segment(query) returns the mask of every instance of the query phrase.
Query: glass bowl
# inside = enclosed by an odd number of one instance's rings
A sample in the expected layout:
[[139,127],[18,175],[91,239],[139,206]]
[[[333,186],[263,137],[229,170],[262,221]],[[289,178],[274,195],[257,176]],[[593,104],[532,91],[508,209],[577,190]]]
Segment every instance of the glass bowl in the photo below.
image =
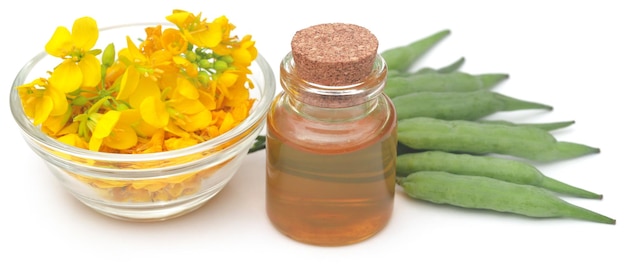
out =
[[[192,146],[177,150],[146,154],[118,154],[90,151],[64,144],[44,134],[24,113],[17,87],[40,76],[58,63],[58,59],[42,52],[25,64],[14,80],[10,94],[10,108],[27,144],[37,155],[41,157],[51,172],[73,196],[89,207],[100,213],[114,218],[132,221],[161,221],[184,215],[198,208],[221,191],[238,170],[250,148],[265,125],[265,118],[276,89],[275,79],[271,67],[260,53],[250,67],[252,74],[249,76],[255,86],[250,92],[250,96],[256,100],[248,117],[241,123],[227,132],[211,140]],[[124,36],[143,36],[145,27],[158,23],[142,23],[111,27],[101,29],[99,40],[123,46]],[[98,42],[96,47],[104,47]]]

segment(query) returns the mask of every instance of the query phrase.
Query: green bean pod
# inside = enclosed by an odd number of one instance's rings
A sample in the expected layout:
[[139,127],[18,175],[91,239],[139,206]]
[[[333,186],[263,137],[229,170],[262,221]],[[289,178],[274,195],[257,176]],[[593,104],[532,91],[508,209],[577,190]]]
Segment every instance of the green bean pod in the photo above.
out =
[[465,63],[465,59],[466,58],[462,57],[447,66],[445,66],[438,69],[437,69],[429,67],[424,67],[415,72],[415,74],[432,73],[432,72],[439,73],[450,73],[458,71],[463,65]]
[[517,99],[492,91],[481,90],[470,92],[417,92],[396,97],[392,99],[397,111],[398,120],[416,117],[428,117],[449,120],[476,120],[498,112],[535,109],[552,110],[551,106],[539,103]]
[[247,153],[249,154],[262,150],[266,148],[266,136],[264,135],[258,135],[255,139],[255,140],[252,146],[249,148]]
[[498,73],[491,73],[474,75],[456,71],[458,72],[443,73],[433,72],[403,76],[394,76],[388,78],[384,92],[391,98],[418,92],[466,92],[482,90],[491,90],[500,83],[508,78],[508,74]]
[[413,173],[405,177],[397,178],[397,182],[408,196],[421,200],[439,204],[446,204],[465,208],[489,210],[515,214],[538,218],[569,218],[608,224],[615,224],[617,220],[572,204],[560,198],[553,193],[535,186],[512,183],[481,176],[463,175],[439,171],[422,171]]
[[465,154],[458,154],[439,151],[428,151],[423,152],[404,154],[397,156],[396,167],[397,175],[402,176],[406,176],[419,171],[443,171],[455,174],[481,176],[492,178],[519,184],[531,185],[543,188],[558,193],[583,198],[602,199],[602,195],[585,190],[565,183],[552,178],[545,175],[531,164],[521,161],[491,156],[480,156]]
[[568,121],[553,122],[541,123],[515,123],[510,121],[504,120],[477,120],[477,122],[494,124],[498,124],[514,126],[527,126],[534,127],[548,131],[551,131],[567,127],[574,124],[576,122],[572,120]]
[[466,59],[462,57],[461,58],[446,66],[437,69],[430,67],[423,67],[415,72],[404,72],[392,71],[388,71],[387,78],[399,77],[404,77],[421,74],[432,73],[450,73],[458,71],[463,65]]
[[420,58],[451,33],[452,31],[445,29],[418,40],[412,42],[406,45],[391,48],[381,52],[381,56],[385,59],[389,71],[405,72],[417,62]]
[[569,159],[600,152],[599,148],[571,142],[557,141],[555,137],[547,131],[533,127],[512,126],[496,124],[490,124],[460,120],[445,120],[423,117],[398,120],[398,141],[404,145],[417,150],[436,150],[472,154],[487,154],[492,153],[513,156],[539,162],[548,162]]

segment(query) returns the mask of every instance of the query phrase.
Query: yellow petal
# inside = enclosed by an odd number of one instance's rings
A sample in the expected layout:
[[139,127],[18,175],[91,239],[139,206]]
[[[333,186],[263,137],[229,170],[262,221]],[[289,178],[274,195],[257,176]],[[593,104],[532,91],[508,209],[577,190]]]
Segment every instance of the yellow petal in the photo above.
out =
[[209,127],[209,136],[212,138],[217,137],[219,134],[219,128],[218,130],[217,126],[213,125]]
[[119,91],[116,97],[117,100],[124,100],[128,99],[131,94],[133,94],[138,84],[140,76],[139,72],[132,65],[131,67],[127,67],[122,77],[120,86]]
[[152,153],[159,152],[163,151],[163,140],[165,131],[162,129],[156,129],[153,134],[149,138],[148,142],[146,142],[143,144],[139,145],[136,151],[136,153]]
[[227,17],[222,15],[222,16],[216,18],[212,21],[211,26],[216,27],[214,26],[218,26],[221,33],[223,39],[227,39],[230,38],[230,34],[233,29],[235,28],[234,25],[230,24],[228,19]]
[[189,12],[181,10],[174,10],[172,14],[167,16],[166,19],[170,22],[178,26],[179,27],[184,28],[190,19],[191,18],[193,18],[193,14],[189,13]]
[[82,83],[83,76],[82,71],[79,66],[70,60],[65,60],[55,68],[52,73],[49,79],[49,83],[57,89],[64,93],[70,93],[74,91],[79,88]]
[[89,150],[94,151],[99,151],[102,144],[103,139],[102,138],[98,138],[92,137],[89,141],[88,145],[89,149]]
[[193,100],[181,98],[181,100],[171,101],[168,102],[168,106],[175,109],[179,112],[183,114],[195,114],[201,111],[206,109],[204,105],[198,100]]
[[[65,115],[61,115],[57,116],[51,116],[43,122],[41,126],[41,130],[48,135],[54,136],[58,136],[60,131],[65,127],[66,127],[67,120],[68,120]],[[70,113],[69,110],[68,113]],[[66,116],[69,117],[69,115]]]
[[99,35],[98,27],[96,22],[93,18],[89,17],[83,17],[76,20],[73,25],[71,38],[74,46],[83,50],[86,51],[90,50],[95,45]]
[[38,125],[44,122],[49,116],[54,106],[53,100],[49,97],[46,96],[38,98],[34,111],[34,119],[33,121],[34,125]]
[[219,129],[219,133],[222,134],[229,130],[235,126],[235,121],[231,113],[229,112],[230,113],[226,113],[226,114]]
[[73,146],[81,148],[87,148],[87,144],[81,137],[76,134],[68,134],[56,139],[63,143]]
[[205,108],[205,110],[193,115],[188,115],[184,123],[179,124],[183,129],[189,132],[192,132],[206,127],[211,124],[212,118],[211,113],[207,110]]
[[[170,196],[174,197],[178,197],[183,194],[184,188],[182,184],[175,183],[177,184],[171,184],[166,190],[166,191]],[[169,179],[168,177],[167,179]]]
[[99,188],[107,189],[111,188],[122,187],[129,185],[130,184],[126,181],[110,180],[95,180],[91,178],[89,178],[89,182]]
[[143,62],[147,60],[146,57],[141,51],[135,44],[129,36],[126,37],[127,43],[127,49],[126,49],[128,53],[129,59],[134,62],[138,61]]
[[57,27],[51,38],[48,42],[45,47],[46,52],[51,55],[57,57],[63,57],[69,53],[72,49],[73,45],[71,39],[71,34],[67,28],[63,27]]
[[234,107],[232,111],[231,112],[234,119],[234,120],[239,122],[242,121],[248,116],[250,107],[248,103],[243,103]]
[[63,128],[59,131],[57,133],[58,135],[77,134],[78,132],[79,126],[79,122],[73,122]]
[[99,60],[92,54],[85,54],[78,64],[79,68],[80,68],[83,75],[82,84],[83,87],[95,87],[100,83],[101,79],[101,64]]
[[234,59],[238,64],[243,65],[250,65],[253,60],[253,57],[251,53],[246,49],[235,49],[232,53],[232,55]]
[[173,134],[177,137],[182,138],[188,138],[190,135],[173,122],[169,122],[167,126],[165,128],[166,131]]
[[50,98],[51,99],[53,103],[53,107],[50,113],[50,115],[55,116],[63,115],[67,113],[68,106],[68,102],[64,93],[52,87],[48,87],[45,91],[44,94],[45,96]]
[[233,85],[238,79],[238,74],[234,72],[230,71],[225,71],[220,75],[218,80],[218,84],[223,86],[225,87],[229,87]]
[[118,122],[131,125],[138,135],[144,137],[152,137],[158,132],[162,129],[158,129],[146,123],[141,117],[140,110],[138,109],[128,109],[123,111]]
[[217,46],[222,40],[222,28],[220,24],[214,23],[210,23],[212,24],[207,24],[201,25],[202,27],[195,31],[190,33],[193,37],[198,43],[196,43],[198,46],[203,47],[211,48]]
[[121,114],[119,111],[111,110],[101,116],[97,121],[97,123],[92,135],[92,138],[104,138],[110,135],[110,134],[117,123]]
[[158,181],[150,180],[145,180],[143,181],[135,181],[132,183],[132,187],[138,189],[145,189],[151,192],[154,192],[159,190],[167,186],[167,183]]
[[182,33],[178,30],[172,28],[164,29],[162,38],[163,44],[168,51],[173,54],[180,54],[186,51],[188,46],[187,42]]
[[[195,139],[191,138],[172,138],[165,140],[165,145],[167,149],[168,150],[172,150],[179,149],[187,147],[194,145],[198,143]],[[182,181],[182,180],[183,179],[179,180]]]
[[216,100],[215,102],[215,97],[211,94],[205,91],[202,91],[201,89],[200,94],[199,101],[202,103],[207,110],[212,110],[216,109],[217,105]]
[[107,137],[103,139],[103,144],[114,149],[122,150],[131,148],[137,144],[138,138],[136,133],[130,125],[126,124],[119,124],[113,129],[113,133]]
[[144,99],[140,105],[140,112],[143,120],[149,124],[157,128],[165,127],[169,121],[169,115],[167,111],[165,103],[158,98],[153,97],[149,97]]
[[139,109],[141,105],[145,99],[150,97],[159,99],[161,96],[159,87],[157,83],[152,79],[148,77],[139,76],[137,87],[133,93],[128,100],[132,108]]
[[250,93],[248,89],[242,85],[236,85],[229,88],[229,97],[224,102],[224,106],[234,107],[238,105],[246,102],[250,97]]
[[230,87],[234,84],[235,84],[238,79],[238,75],[235,73],[231,71],[224,71],[218,78],[217,82],[217,86],[221,93],[227,98],[232,98],[231,92],[230,91]]
[[198,90],[195,85],[194,85],[188,80],[186,78],[180,77],[177,81],[177,85],[176,89],[178,93],[188,99],[198,99],[199,95]]

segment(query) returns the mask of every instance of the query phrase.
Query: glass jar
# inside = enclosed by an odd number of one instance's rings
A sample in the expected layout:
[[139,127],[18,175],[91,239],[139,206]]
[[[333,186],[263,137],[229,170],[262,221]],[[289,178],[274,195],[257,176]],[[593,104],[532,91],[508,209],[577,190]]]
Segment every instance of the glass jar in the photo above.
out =
[[383,93],[387,74],[387,67],[382,57],[377,53],[371,71],[361,83],[339,86],[324,86],[304,80],[297,75],[292,51],[281,61],[280,80],[283,90],[274,100],[267,118],[267,143],[266,208],[269,219],[279,231],[295,240],[310,244],[329,246],[345,245],[360,242],[374,235],[384,228],[392,214],[395,190],[395,167],[397,143],[396,126],[396,112],[390,99]]

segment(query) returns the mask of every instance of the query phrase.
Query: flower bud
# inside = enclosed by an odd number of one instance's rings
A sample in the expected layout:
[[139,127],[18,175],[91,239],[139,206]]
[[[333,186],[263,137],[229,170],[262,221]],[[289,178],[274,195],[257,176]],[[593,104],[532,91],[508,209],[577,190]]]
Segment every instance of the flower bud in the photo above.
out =
[[72,105],[77,106],[84,106],[89,100],[84,96],[80,95],[76,97],[71,101]]
[[219,71],[223,71],[227,69],[228,69],[229,66],[228,63],[222,60],[217,60],[214,64],[214,66],[215,70]]
[[106,66],[107,67],[112,66],[115,60],[115,48],[113,43],[111,43],[107,45],[102,55],[102,64]]
[[201,84],[203,85],[207,85],[209,83],[210,79],[209,73],[205,71],[201,71],[199,72],[197,77]]
[[220,59],[220,60],[225,62],[229,64],[232,64],[234,62],[234,58],[232,56],[228,55],[224,56],[223,55]]
[[213,65],[209,60],[205,59],[202,59],[198,61],[198,66],[203,69],[210,69]]
[[186,57],[188,61],[193,62],[191,63],[196,62],[197,58],[196,52],[195,54],[193,51],[187,51],[185,54]]

